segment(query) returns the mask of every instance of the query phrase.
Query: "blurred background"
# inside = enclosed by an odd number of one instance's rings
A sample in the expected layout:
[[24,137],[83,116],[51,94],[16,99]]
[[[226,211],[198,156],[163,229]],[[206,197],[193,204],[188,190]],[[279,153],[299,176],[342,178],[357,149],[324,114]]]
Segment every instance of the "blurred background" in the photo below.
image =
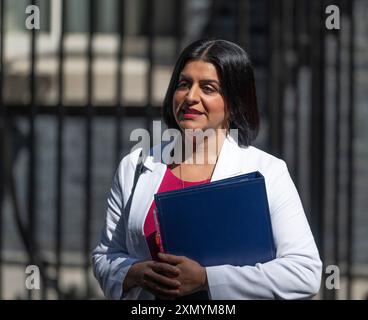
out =
[[[324,273],[320,292],[315,299],[368,299],[368,86],[368,0],[188,0],[184,1],[162,0],[0,0],[0,299],[97,299],[104,298],[91,271],[91,251],[96,246],[105,217],[106,201],[113,175],[119,161],[135,143],[129,141],[130,132],[136,128],[151,128],[153,120],[160,120],[160,108],[176,58],[184,46],[201,37],[217,37],[237,42],[249,53],[255,68],[259,105],[262,119],[260,133],[254,145],[285,160],[300,194],[324,264]],[[41,290],[27,290],[25,286],[26,266],[33,264],[39,266],[41,274]],[[25,27],[26,9],[31,4],[40,8],[40,30],[29,30]],[[340,30],[326,29],[327,5],[336,5],[340,11]],[[325,271],[328,265],[337,265],[340,271],[340,289],[327,289],[325,283],[330,275]]]

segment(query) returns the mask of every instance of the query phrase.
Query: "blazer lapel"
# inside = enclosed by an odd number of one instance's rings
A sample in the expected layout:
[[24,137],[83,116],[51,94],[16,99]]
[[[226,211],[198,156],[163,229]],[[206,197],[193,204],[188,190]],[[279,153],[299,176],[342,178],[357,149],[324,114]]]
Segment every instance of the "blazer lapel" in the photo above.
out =
[[241,153],[242,151],[232,136],[228,135],[224,141],[223,145],[220,152],[218,160],[213,173],[211,181],[214,181],[234,176],[241,174],[243,170],[241,169],[245,166],[244,161],[242,161]]
[[157,192],[166,171],[166,162],[170,154],[171,149],[175,142],[174,140],[173,141],[154,146],[150,151],[149,155],[143,160],[144,169],[138,180],[133,196],[130,208],[130,212],[134,212],[134,214],[129,214],[128,226],[129,236],[134,245],[131,248],[137,256],[150,257],[149,249],[144,238],[144,223],[149,209],[154,199],[154,194]]
[[[243,173],[245,165],[242,155],[242,149],[231,135],[228,135],[225,139],[216,165],[214,171],[211,181],[214,181],[233,176]],[[152,149],[150,156],[144,161],[144,166],[151,171],[155,171],[159,167],[164,165],[169,162],[170,152],[174,146],[178,137],[175,137],[174,140],[161,146],[157,146]]]

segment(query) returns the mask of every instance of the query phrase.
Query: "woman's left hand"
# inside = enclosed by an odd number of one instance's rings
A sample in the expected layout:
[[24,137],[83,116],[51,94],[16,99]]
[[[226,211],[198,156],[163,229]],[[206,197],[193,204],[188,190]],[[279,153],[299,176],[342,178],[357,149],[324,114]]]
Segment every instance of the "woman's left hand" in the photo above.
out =
[[158,256],[161,261],[175,266],[180,269],[180,275],[176,278],[181,284],[179,290],[180,296],[191,294],[202,290],[206,290],[207,286],[207,276],[205,268],[195,261],[184,256],[178,256],[169,254],[159,253]]

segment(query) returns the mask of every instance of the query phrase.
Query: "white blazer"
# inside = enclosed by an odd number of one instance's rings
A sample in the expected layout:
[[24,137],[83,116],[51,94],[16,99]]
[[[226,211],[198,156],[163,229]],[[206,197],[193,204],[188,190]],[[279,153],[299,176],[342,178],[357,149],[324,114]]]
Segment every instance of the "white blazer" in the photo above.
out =
[[[241,266],[223,265],[206,267],[210,297],[214,299],[273,299],[277,298],[290,299],[310,298],[319,291],[321,279],[322,265],[317,249],[297,191],[287,169],[285,162],[254,147],[239,147],[232,137],[228,136],[224,142],[211,181],[259,170],[265,178],[274,239],[276,247],[276,260],[253,266]],[[144,162],[144,170],[139,179],[132,200],[131,193],[134,173],[140,150],[136,150],[123,158],[116,172],[109,197],[106,219],[100,241],[92,255],[94,273],[106,297],[110,299],[154,299],[153,295],[139,287],[133,288],[128,293],[122,292],[122,283],[131,265],[136,262],[151,259],[143,229],[145,219],[154,196],[160,185],[167,167],[165,160],[170,154],[175,141],[165,145],[156,146]],[[163,161],[159,159],[161,151]]]

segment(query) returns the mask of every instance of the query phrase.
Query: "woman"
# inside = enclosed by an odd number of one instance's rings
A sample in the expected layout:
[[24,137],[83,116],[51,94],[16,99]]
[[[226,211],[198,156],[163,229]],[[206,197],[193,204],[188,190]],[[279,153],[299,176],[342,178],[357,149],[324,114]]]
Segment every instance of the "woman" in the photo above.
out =
[[[259,123],[253,71],[248,57],[244,50],[235,44],[224,40],[200,40],[191,44],[183,51],[176,64],[163,105],[163,117],[168,127],[186,132],[190,129],[212,130],[213,134],[200,141],[195,135],[183,134],[169,143],[155,146],[143,162],[143,169],[134,190],[133,183],[140,151],[136,150],[122,160],[116,173],[109,198],[106,221],[101,240],[93,254],[94,273],[107,297],[113,299],[175,299],[205,291],[210,299],[273,299],[277,298],[294,299],[311,297],[319,291],[322,266],[315,243],[296,189],[290,177],[285,162],[250,145],[256,136]],[[153,198],[155,193],[218,180],[257,170],[261,172],[265,179],[274,239],[277,251],[275,260],[254,266],[240,266],[224,265],[205,267],[186,257],[159,253],[158,245],[155,241],[156,231],[153,216],[155,205]],[[193,142],[193,149],[179,160],[197,159],[198,154],[203,161],[170,163],[177,145],[184,147],[188,141]],[[217,147],[213,148],[211,142],[215,141]]]

